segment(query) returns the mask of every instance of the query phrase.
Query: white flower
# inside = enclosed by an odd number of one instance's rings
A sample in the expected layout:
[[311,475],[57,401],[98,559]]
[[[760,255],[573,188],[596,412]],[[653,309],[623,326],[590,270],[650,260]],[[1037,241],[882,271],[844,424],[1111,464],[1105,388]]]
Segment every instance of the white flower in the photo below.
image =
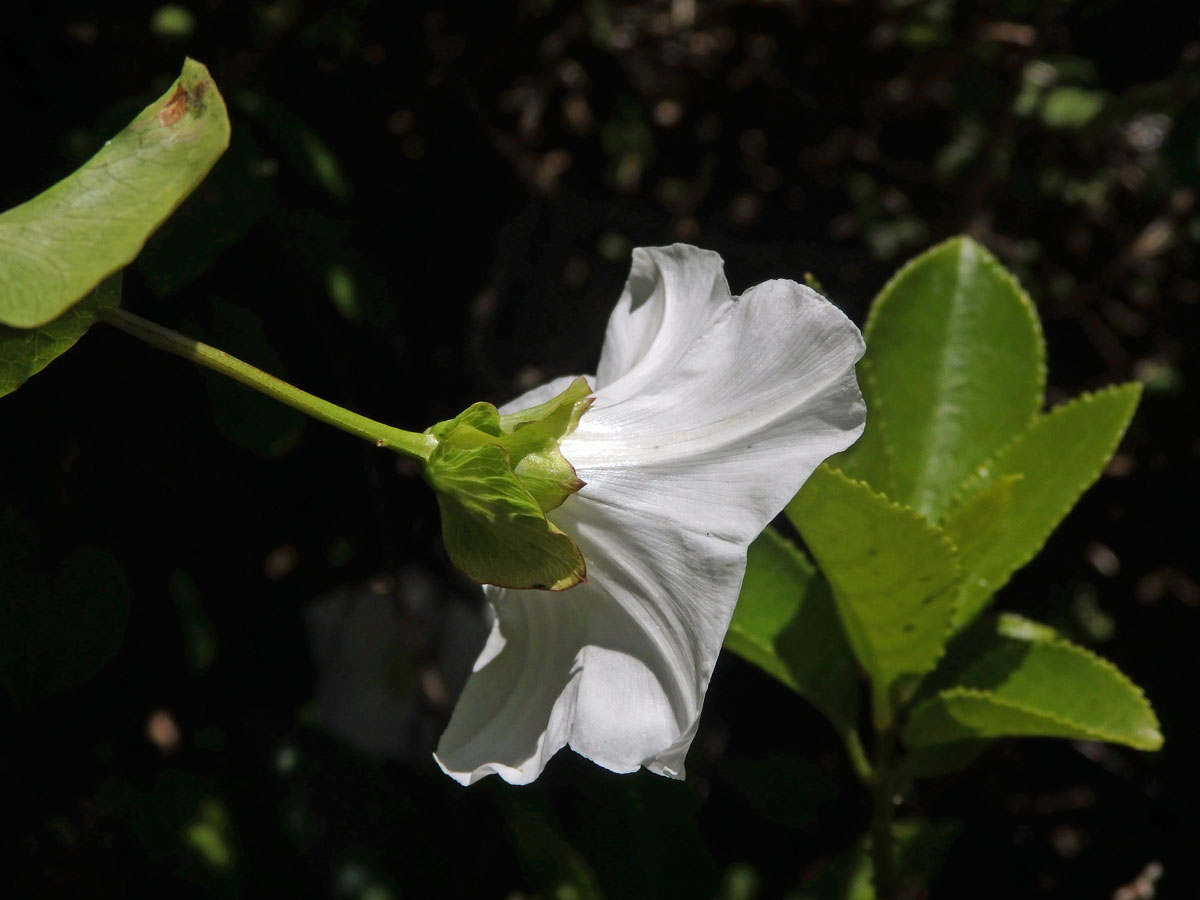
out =
[[[639,766],[681,779],[708,683],[739,594],[749,544],[783,508],[822,460],[852,444],[862,432],[866,413],[853,368],[865,348],[857,328],[829,302],[807,287],[783,280],[768,281],[732,298],[717,254],[681,244],[664,248],[635,249],[628,283],[610,319],[597,374],[594,403],[560,447],[586,485],[547,517],[579,544],[587,567],[587,581],[562,593],[484,587],[497,619],[434,756],[444,771],[465,785],[494,772],[510,783],[529,783],[564,744],[613,772],[634,772]],[[521,410],[557,395],[571,379],[565,377],[528,393],[502,410]]]

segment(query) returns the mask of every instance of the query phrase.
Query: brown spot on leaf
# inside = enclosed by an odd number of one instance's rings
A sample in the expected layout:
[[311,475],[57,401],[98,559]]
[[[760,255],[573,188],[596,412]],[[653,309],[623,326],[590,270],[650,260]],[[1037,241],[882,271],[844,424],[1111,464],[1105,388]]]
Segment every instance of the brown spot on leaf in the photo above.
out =
[[161,126],[165,128],[170,127],[180,120],[187,110],[189,103],[188,93],[180,84],[174,93],[158,113],[158,119]]

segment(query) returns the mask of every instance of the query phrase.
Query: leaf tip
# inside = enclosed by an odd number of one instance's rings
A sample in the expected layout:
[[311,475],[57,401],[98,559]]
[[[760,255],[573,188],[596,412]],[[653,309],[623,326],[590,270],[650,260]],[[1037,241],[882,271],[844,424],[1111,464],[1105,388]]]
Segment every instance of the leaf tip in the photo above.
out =
[[1148,726],[1141,730],[1137,736],[1139,740],[1138,749],[1146,751],[1157,751],[1161,749],[1164,743],[1164,738],[1160,730],[1157,726]]

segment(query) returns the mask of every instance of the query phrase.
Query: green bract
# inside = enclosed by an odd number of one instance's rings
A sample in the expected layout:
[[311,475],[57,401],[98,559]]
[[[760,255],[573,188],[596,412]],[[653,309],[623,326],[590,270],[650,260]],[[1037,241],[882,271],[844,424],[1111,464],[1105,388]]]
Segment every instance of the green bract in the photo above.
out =
[[520,412],[502,415],[492,403],[476,403],[458,416],[427,429],[439,442],[426,463],[425,476],[436,493],[442,518],[443,540],[454,563],[474,580],[509,588],[564,590],[584,581],[586,570],[582,554],[572,539],[551,523],[545,516],[583,486],[558,443],[573,431],[592,401],[590,385],[581,376],[550,401]]

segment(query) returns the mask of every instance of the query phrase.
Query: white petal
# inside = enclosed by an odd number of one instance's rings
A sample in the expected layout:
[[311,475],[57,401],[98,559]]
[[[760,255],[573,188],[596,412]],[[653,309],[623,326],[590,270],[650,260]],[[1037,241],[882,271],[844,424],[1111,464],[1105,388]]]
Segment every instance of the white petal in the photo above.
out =
[[613,771],[630,772],[642,765],[666,775],[683,778],[683,764],[744,571],[746,546],[699,533],[666,510],[648,508],[670,501],[653,491],[632,507],[620,485],[615,486],[608,471],[597,471],[597,480],[553,513],[551,518],[577,541],[589,564],[588,583],[567,593],[567,600],[586,592],[588,646],[581,655],[582,675],[577,688],[569,745],[579,753]]
[[622,295],[610,317],[594,387],[601,388],[622,381],[621,390],[627,395],[636,392],[668,370],[674,362],[708,326],[709,319],[732,300],[720,255],[688,245],[676,244],[660,248],[637,248],[633,250],[631,271]]
[[[583,469],[647,473],[688,483],[711,483],[715,494],[706,491],[705,499],[719,521],[727,521],[729,504],[746,511],[754,521],[768,521],[796,491],[819,462],[853,442],[862,431],[866,413],[853,370],[865,347],[857,330],[841,312],[810,289],[787,281],[771,281],[758,286],[724,307],[722,315],[679,356],[670,370],[635,396],[600,388],[593,407],[583,416],[578,429],[563,442],[563,452],[587,482]],[[663,483],[661,491],[674,497],[679,489]]]
[[[617,602],[628,579],[652,579],[640,587],[659,599],[670,598],[675,588],[668,572],[626,568],[628,561],[608,558],[614,548],[590,542],[597,528],[603,541],[610,527],[602,515],[581,531],[581,546],[589,547],[598,569],[590,581],[563,594],[484,588],[498,614],[497,623],[434,755],[445,773],[466,785],[494,772],[513,784],[526,784],[538,776],[551,756],[565,744],[614,772],[631,772],[644,765],[664,775],[683,778],[683,759],[692,738],[712,665],[697,673],[693,645],[697,630],[719,645],[726,623],[713,618],[707,623],[675,621],[671,615],[645,615],[654,605]],[[667,629],[675,631],[674,645],[660,636]],[[734,577],[740,581],[740,566],[734,563]],[[662,535],[645,535],[652,540],[662,540]],[[705,562],[712,572],[722,567]],[[627,549],[617,540],[616,551]]]
[[561,601],[564,595],[541,591],[512,591],[490,587],[485,589],[497,613],[496,622],[438,745],[435,758],[444,772],[466,786],[493,772],[514,785],[532,782],[541,772],[549,758],[567,743],[573,712],[574,687],[578,677],[576,658],[584,642],[583,619]]

